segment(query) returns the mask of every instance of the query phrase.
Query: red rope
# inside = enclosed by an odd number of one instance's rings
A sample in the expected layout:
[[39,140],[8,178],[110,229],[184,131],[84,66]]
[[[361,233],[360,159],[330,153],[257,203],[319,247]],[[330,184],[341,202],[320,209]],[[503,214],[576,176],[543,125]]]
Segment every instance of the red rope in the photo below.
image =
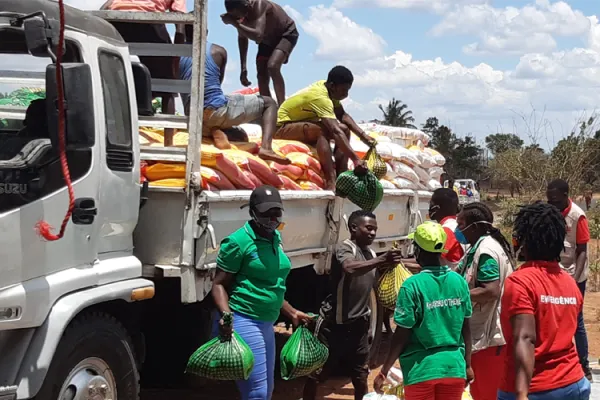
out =
[[61,239],[64,235],[68,223],[71,217],[75,203],[75,198],[67,160],[64,106],[64,95],[63,78],[61,66],[64,49],[65,13],[63,0],[58,0],[60,13],[60,21],[59,40],[56,67],[56,76],[58,96],[58,129],[59,151],[62,173],[67,186],[69,198],[69,206],[61,225],[59,233],[57,234],[52,233],[53,228],[45,221],[39,221],[36,226],[39,234],[45,239],[49,241],[55,241]]

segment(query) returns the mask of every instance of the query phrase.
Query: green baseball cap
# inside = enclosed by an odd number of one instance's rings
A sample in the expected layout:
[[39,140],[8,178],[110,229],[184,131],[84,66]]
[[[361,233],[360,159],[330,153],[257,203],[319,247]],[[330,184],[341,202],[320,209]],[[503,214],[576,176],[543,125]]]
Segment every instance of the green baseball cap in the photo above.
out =
[[422,249],[428,252],[435,253],[447,253],[447,251],[444,247],[447,239],[447,235],[443,228],[439,223],[431,221],[427,221],[416,228],[415,232],[409,234],[407,238],[414,240],[417,245]]

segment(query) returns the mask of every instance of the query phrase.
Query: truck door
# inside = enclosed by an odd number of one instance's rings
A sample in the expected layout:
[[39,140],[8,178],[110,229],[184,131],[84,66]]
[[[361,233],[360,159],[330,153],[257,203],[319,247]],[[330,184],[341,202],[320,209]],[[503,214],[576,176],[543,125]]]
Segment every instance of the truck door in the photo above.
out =
[[[14,299],[3,297],[9,307],[22,307],[24,313],[20,323],[27,324],[28,317],[27,308],[39,318],[45,318],[42,308],[51,306],[54,297],[59,296],[67,291],[95,284],[97,279],[93,268],[98,256],[99,223],[97,217],[84,222],[70,219],[63,238],[56,241],[45,241],[36,230],[36,223],[45,220],[58,232],[69,204],[69,198],[57,150],[50,147],[44,156],[29,164],[11,167],[4,163],[0,171],[0,243],[0,296],[3,288],[22,283],[25,289],[25,296],[17,295]],[[46,121],[46,108],[44,74],[46,65],[52,63],[50,59],[34,57],[24,52],[17,54],[12,53],[13,63],[8,64],[15,69],[7,72],[8,77],[0,78],[5,83],[13,79],[13,88],[20,90],[34,90],[23,86],[37,86],[35,101],[31,102],[27,108],[22,107],[20,116],[12,114],[10,124],[0,124],[0,141],[11,145],[0,147],[7,149],[14,145],[14,150],[0,155],[1,161],[16,160],[23,155],[27,145],[35,143],[43,148],[44,140],[49,140]],[[96,145],[89,150],[66,151],[76,203],[92,209],[98,206],[98,195],[100,166],[96,161],[100,154],[98,130],[105,121],[95,120]],[[82,33],[66,31],[66,50],[63,63],[88,62],[87,36]],[[94,98],[101,98],[101,88],[88,81],[93,87]],[[3,32],[15,41],[14,30],[10,33],[0,29],[0,42],[5,42],[2,38]],[[96,115],[101,111],[96,101],[89,106],[94,108]],[[27,80],[19,79],[20,72],[27,76]]]

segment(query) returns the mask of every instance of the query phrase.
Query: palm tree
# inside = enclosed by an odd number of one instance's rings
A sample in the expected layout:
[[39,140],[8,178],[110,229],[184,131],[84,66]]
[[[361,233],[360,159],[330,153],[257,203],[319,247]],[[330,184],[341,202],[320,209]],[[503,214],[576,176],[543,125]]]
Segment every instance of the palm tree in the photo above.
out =
[[379,109],[383,112],[383,119],[382,123],[389,126],[402,127],[417,129],[417,128],[414,124],[415,120],[412,115],[412,111],[408,109],[408,106],[401,101],[394,98],[393,97],[385,109],[382,105],[379,105]]

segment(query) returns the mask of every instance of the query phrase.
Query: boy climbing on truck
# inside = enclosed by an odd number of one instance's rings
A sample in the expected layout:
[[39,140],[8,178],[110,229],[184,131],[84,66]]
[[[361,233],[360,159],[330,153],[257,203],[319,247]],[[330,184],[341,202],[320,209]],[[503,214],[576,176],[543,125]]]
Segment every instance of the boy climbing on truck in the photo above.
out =
[[[282,104],[278,112],[278,130],[275,134],[275,139],[297,140],[316,147],[325,177],[327,190],[335,190],[336,174],[347,171],[349,158],[354,164],[355,170],[358,174],[366,172],[366,165],[352,149],[349,142],[350,132],[354,132],[364,143],[371,147],[375,145],[375,140],[367,135],[346,112],[341,103],[347,97],[354,79],[351,71],[343,66],[336,66],[329,72],[327,80],[319,81],[293,95]],[[332,159],[332,151],[330,145],[331,140],[335,141],[335,167]]]
[[242,85],[247,87],[252,85],[247,76],[247,56],[249,39],[255,41],[258,45],[258,52],[256,61],[260,94],[266,97],[271,97],[269,83],[272,78],[279,107],[285,100],[285,82],[281,72],[282,65],[287,63],[291,54],[298,40],[299,34],[294,21],[279,4],[266,0],[225,0],[226,14],[221,15],[223,23],[234,26],[238,32],[238,39],[241,63],[241,73],[240,78]]
[[[262,159],[282,164],[290,164],[290,160],[275,153],[271,146],[273,134],[276,129],[277,106],[273,99],[257,94],[244,95],[240,94],[225,95],[221,87],[224,77],[227,61],[227,50],[218,45],[207,43],[206,52],[204,90],[204,102],[203,137],[212,137],[217,148],[222,149],[230,149],[231,145],[227,136],[223,130],[259,119],[261,119],[262,131],[262,138],[261,147],[258,154]],[[180,80],[191,80],[192,68],[192,57],[182,57],[180,63]],[[193,26],[187,25],[185,29],[186,43],[191,44],[193,35]],[[182,98],[186,115],[189,115],[190,101],[190,95],[182,94]]]

